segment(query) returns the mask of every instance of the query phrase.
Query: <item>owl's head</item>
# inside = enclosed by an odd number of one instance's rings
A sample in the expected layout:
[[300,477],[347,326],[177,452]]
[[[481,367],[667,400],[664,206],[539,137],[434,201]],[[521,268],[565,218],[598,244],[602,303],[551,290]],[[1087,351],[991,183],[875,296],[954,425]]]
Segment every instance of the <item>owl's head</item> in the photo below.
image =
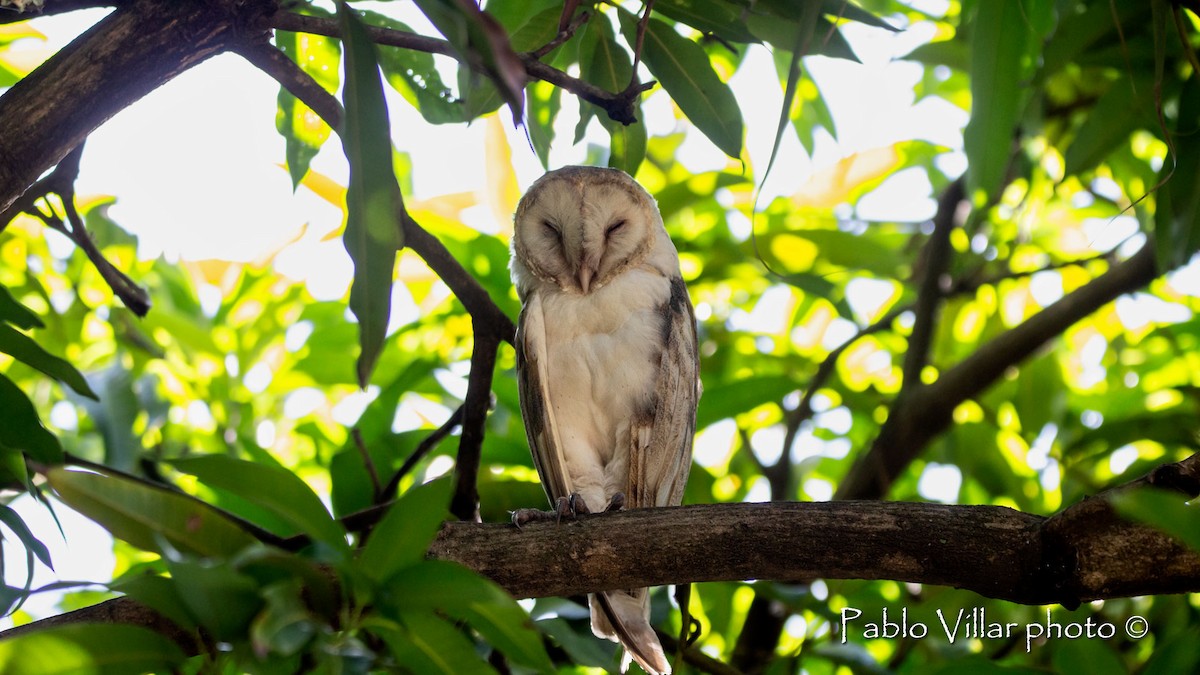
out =
[[616,275],[645,259],[660,237],[666,239],[661,217],[651,196],[629,176],[620,170],[594,167],[570,166],[550,172],[536,181],[520,201],[516,210],[513,244],[514,277],[521,292],[522,273],[525,269],[536,278],[554,283],[562,290],[586,295],[602,287]]

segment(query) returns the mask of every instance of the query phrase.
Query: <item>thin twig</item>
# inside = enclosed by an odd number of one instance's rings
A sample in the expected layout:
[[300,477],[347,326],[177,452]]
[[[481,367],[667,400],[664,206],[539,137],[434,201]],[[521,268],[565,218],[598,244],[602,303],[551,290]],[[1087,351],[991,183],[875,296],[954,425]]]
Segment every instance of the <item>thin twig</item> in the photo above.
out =
[[415,466],[422,459],[456,428],[461,425],[465,406],[460,405],[445,422],[422,441],[393,475],[388,483],[378,495],[376,500],[377,504],[392,499],[401,481]]
[[246,43],[235,48],[236,52],[248,61],[273,78],[291,94],[315,112],[333,129],[339,129],[344,112],[340,103],[282,51],[266,42],[255,41]]
[[569,9],[572,13],[579,0],[569,0],[564,5],[564,13],[560,21],[559,31],[553,39],[538,49],[529,52],[530,56],[539,60],[565,42],[569,40],[582,25],[588,21],[590,14],[585,11],[572,18],[567,14]]
[[351,430],[352,439],[363,461],[371,483],[373,491],[373,497],[372,502],[377,504],[381,502],[383,493],[379,478],[379,475],[373,460],[366,446],[360,429],[356,427]]
[[645,0],[645,5],[643,14],[639,21],[637,26],[630,82],[624,92],[631,92],[638,88],[638,68],[640,64],[644,43],[645,34],[655,0]]
[[[96,246],[85,227],[83,219],[76,206],[74,182],[77,178],[84,144],[81,142],[62,159],[50,175],[38,181],[0,216],[0,231],[18,212],[24,212],[42,220],[45,225],[65,235],[82,250],[117,297],[132,311],[139,316],[145,316],[151,305],[148,293],[106,259]],[[59,194],[67,221],[57,215],[47,199],[45,211],[37,207],[36,202],[45,198],[51,193]]]
[[[640,86],[631,99],[630,92],[612,93],[542,62],[532,54],[522,52],[518,57],[530,77],[548,82],[604,109],[612,119],[629,125],[637,121],[632,102],[638,94],[653,86],[653,82]],[[404,31],[368,26],[367,33],[371,40],[379,44],[458,58],[449,42]],[[340,37],[340,29],[336,21],[328,18],[302,15],[289,12],[278,12],[271,18],[272,26],[277,29],[321,35],[329,37]]]
[[923,274],[919,282],[916,304],[914,308],[915,319],[903,361],[901,391],[899,396],[903,397],[910,391],[921,384],[920,374],[928,362],[938,310],[943,302],[942,277],[949,265],[953,254],[950,238],[955,225],[955,216],[958,205],[964,197],[963,180],[959,179],[952,183],[942,194],[933,221],[933,232],[922,251]]

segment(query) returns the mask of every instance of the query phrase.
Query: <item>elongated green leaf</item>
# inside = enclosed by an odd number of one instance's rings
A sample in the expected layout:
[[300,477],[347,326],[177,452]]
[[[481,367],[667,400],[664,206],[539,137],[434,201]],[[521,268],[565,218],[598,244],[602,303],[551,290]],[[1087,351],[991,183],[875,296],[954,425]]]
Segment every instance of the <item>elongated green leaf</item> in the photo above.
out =
[[[743,122],[740,110],[730,88],[721,80],[713,69],[709,57],[699,45],[681,36],[665,22],[652,18],[648,23],[643,45],[643,61],[690,121],[721,150],[735,159],[740,157],[743,139]],[[621,11],[620,16],[622,31],[628,43],[636,43],[638,17],[626,11]]]
[[1200,551],[1200,505],[1189,505],[1182,494],[1154,488],[1146,488],[1118,495],[1113,500],[1114,507],[1121,515],[1150,525],[1181,541],[1195,551]]
[[[464,117],[464,102],[454,96],[453,92],[443,81],[437,68],[432,54],[415,50],[378,45],[377,52],[381,69],[388,83],[419,111],[425,120],[434,124],[453,123],[467,121]],[[362,16],[370,25],[409,32],[413,32],[409,25],[375,12],[363,11]]]
[[732,42],[752,43],[758,41],[739,16],[738,10],[730,3],[717,0],[661,0],[654,5],[654,10],[672,19],[683,23],[705,33],[710,33]]
[[867,25],[885,29],[892,32],[900,32],[897,28],[854,3],[849,0],[822,0],[822,11],[830,16],[857,22]]
[[496,672],[493,668],[477,656],[475,646],[460,630],[433,612],[401,612],[399,618],[403,625],[387,630],[374,631],[382,637],[394,657],[401,663],[407,665],[412,672],[451,675],[467,674],[474,675],[484,675]]
[[374,46],[355,12],[343,2],[337,7],[346,50],[344,100],[346,113],[342,133],[343,146],[350,165],[349,185],[347,191],[347,221],[343,241],[355,266],[350,295],[350,307],[359,323],[361,349],[356,368],[359,386],[366,386],[382,348],[390,315],[391,288],[397,251],[403,246],[402,223],[404,205],[393,169],[388,114]]
[[142,549],[161,553],[160,537],[177,550],[196,555],[218,557],[229,556],[254,543],[255,539],[234,522],[210,506],[194,498],[115,474],[103,475],[58,467],[46,472],[47,480],[63,502],[102,525],[116,537]]
[[43,426],[33,405],[26,395],[8,378],[0,373],[0,447],[24,451],[34,460],[47,464],[60,464],[63,460],[63,451],[58,439]]
[[495,18],[479,9],[474,3],[460,3],[453,0],[414,0],[415,3],[451,44],[464,64],[477,63],[481,64],[502,101],[509,105],[516,121],[523,117],[523,90],[526,83],[526,75],[523,64],[514,51],[505,28]]
[[5,321],[26,330],[45,326],[36,314],[15,300],[8,289],[0,284],[0,321]]
[[[310,162],[330,135],[331,129],[320,117],[305,104],[297,99],[282,86],[278,95],[277,130],[285,139],[288,170],[296,189],[307,172]],[[276,31],[274,39],[276,46],[328,92],[336,92],[339,82],[340,41],[311,33],[302,35],[287,31]],[[332,15],[316,6],[306,5],[298,9],[306,14],[327,17]]]
[[554,123],[562,104],[562,90],[548,83],[539,81],[530,83],[526,89],[526,107],[527,117],[525,125],[529,135],[529,139],[544,169],[549,169],[549,155],[555,134]]
[[75,675],[82,673],[101,675],[124,675],[143,672],[171,672],[183,663],[185,656],[179,646],[167,637],[145,628],[124,624],[67,624],[39,630],[0,642],[0,675]]
[[1031,36],[1022,12],[1022,3],[1016,0],[1006,0],[1001,2],[980,2],[974,18],[970,73],[972,103],[971,116],[964,133],[964,150],[970,163],[967,173],[968,194],[975,199],[980,192],[985,200],[993,199],[1003,186],[1005,173],[1012,155],[1013,135],[1025,97],[1025,87],[1022,81],[1023,63]]
[[238,459],[225,455],[207,455],[171,461],[171,465],[183,472],[197,477],[204,484],[229,491],[261,507],[305,533],[337,550],[348,550],[344,529],[334,520],[318,497],[304,481],[287,469]]
[[423,560],[430,543],[448,516],[448,508],[452,481],[441,479],[411,489],[392,505],[386,515],[373,530],[360,558],[361,566],[367,576],[377,581],[387,579],[403,568]]
[[403,569],[386,583],[380,606],[388,614],[395,617],[411,611],[441,611],[453,617],[467,621],[489,641],[515,661],[544,673],[553,672],[553,666],[545,652],[543,644],[528,615],[508,594],[495,584],[454,563],[427,560]]
[[0,504],[0,521],[9,527],[17,536],[25,547],[30,551],[46,566],[53,569],[53,564],[47,547],[39,540],[33,534],[17,512],[7,505]]
[[93,399],[98,398],[79,371],[67,361],[49,353],[29,337],[7,325],[0,322],[0,352],[6,353],[16,359],[71,387],[75,392]]

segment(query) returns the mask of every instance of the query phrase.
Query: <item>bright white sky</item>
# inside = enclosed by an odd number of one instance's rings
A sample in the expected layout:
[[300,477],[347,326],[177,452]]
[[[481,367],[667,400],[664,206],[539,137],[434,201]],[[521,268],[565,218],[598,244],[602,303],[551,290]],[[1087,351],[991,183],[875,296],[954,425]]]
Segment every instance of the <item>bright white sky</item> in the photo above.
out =
[[[278,166],[284,159],[284,142],[274,129],[278,84],[236,56],[226,54],[192,69],[115,117],[89,137],[77,186],[80,194],[118,195],[110,216],[140,238],[142,257],[256,259],[298,236],[306,222],[309,229],[275,264],[283,274],[305,279],[316,298],[342,298],[350,282],[350,262],[339,240],[319,241],[341,223],[341,213],[303,188],[294,194],[287,173]],[[864,64],[814,58],[806,60],[838,123],[838,140],[822,136],[810,161],[792,134],[785,134],[780,156],[760,204],[777,194],[792,194],[815,169],[826,168],[848,154],[917,138],[955,150],[949,161],[962,167],[961,132],[968,115],[946,102],[930,99],[914,104],[912,87],[922,74],[917,66],[892,60],[932,36],[928,26],[916,26],[898,34],[851,24],[844,29]],[[479,121],[469,127],[428,125],[396,94],[389,97],[396,146],[413,155],[415,200],[470,189],[486,195],[484,144],[489,122]],[[34,531],[49,545],[59,574],[39,567],[35,587],[57,580],[110,580],[113,562],[106,532],[63,507],[58,511],[72,543],[68,549],[44,511],[23,499],[15,505]],[[766,167],[782,96],[767,50],[755,46],[731,82],[746,117],[746,145],[751,167]],[[934,204],[928,179],[916,172],[905,172],[888,181],[861,207],[880,219],[919,220],[932,216]],[[105,10],[87,10],[36,20],[35,26],[49,37],[46,43],[27,41],[14,47],[30,50],[30,59],[53,52],[104,15]],[[511,147],[520,188],[526,187],[543,172],[522,133],[513,129],[506,109],[499,115]],[[695,172],[723,168],[727,158],[702,136],[693,131],[680,149],[679,161]],[[568,146],[578,113],[568,104],[558,118],[561,131],[551,157],[552,167],[584,161],[587,144]],[[701,463],[723,461],[733,441],[733,424],[718,424],[697,439],[697,458]],[[960,478],[955,467],[936,467],[920,490],[929,499],[953,500]],[[665,95],[656,94],[645,102],[646,122],[651,133],[669,133],[676,123]],[[347,164],[334,136],[313,163],[314,169],[344,184]],[[3,547],[7,583],[24,584],[24,557],[17,546]],[[24,608],[36,617],[57,613],[57,592],[33,598]],[[765,429],[755,443],[767,453],[781,451],[782,432]],[[465,215],[480,230],[496,231],[490,209],[479,209]],[[834,429],[848,424],[848,413],[827,410],[817,424]],[[857,304],[876,307],[882,299],[866,285]],[[813,498],[830,497],[833,486],[805,484]],[[416,10],[403,19],[419,30],[430,31]],[[768,296],[755,313],[769,320],[774,301]],[[595,121],[588,136],[601,144],[608,139]],[[801,443],[807,448],[826,447],[810,433]],[[823,452],[840,457],[850,448],[830,445]],[[411,8],[408,4],[382,3],[376,9]],[[71,250],[65,239],[56,244],[64,255]],[[755,488],[750,498],[765,499],[765,490]],[[1200,273],[1192,268],[1187,277],[1195,284]]]

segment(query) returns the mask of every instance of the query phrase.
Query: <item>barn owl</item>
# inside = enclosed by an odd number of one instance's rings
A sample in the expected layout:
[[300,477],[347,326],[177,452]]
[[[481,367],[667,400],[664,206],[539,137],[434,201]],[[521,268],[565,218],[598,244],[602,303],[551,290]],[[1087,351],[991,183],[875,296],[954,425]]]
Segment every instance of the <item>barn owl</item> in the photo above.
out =
[[[516,345],[521,408],[535,465],[547,494],[559,514],[680,504],[689,471],[699,389],[695,318],[675,250],[651,195],[619,169],[568,167],[548,173],[533,184],[517,206],[510,272],[522,303]],[[589,595],[593,633],[625,646],[624,668],[633,658],[650,674],[671,672],[661,646],[649,622],[649,594],[645,588]],[[527,510],[513,515],[517,524],[533,516]]]

